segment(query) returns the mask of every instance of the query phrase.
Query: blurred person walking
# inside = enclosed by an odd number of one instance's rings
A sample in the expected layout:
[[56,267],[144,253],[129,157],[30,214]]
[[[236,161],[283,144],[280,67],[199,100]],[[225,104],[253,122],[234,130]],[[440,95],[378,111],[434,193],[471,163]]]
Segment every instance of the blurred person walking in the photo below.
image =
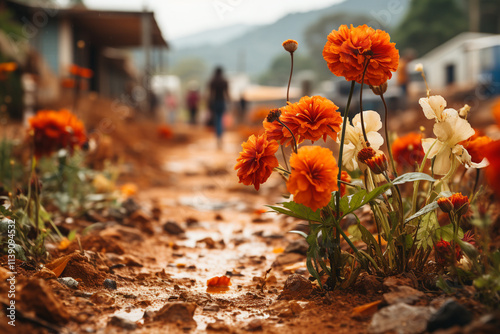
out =
[[176,122],[178,105],[177,97],[176,97],[175,93],[168,91],[167,90],[165,97],[165,101],[164,101],[167,113],[167,117],[168,121],[170,124],[174,124]]
[[189,123],[193,125],[195,125],[197,116],[199,103],[200,99],[200,94],[198,88],[198,84],[193,81],[188,84],[188,91],[186,97],[186,103],[189,113]]
[[221,149],[222,147],[223,121],[223,116],[226,109],[226,103],[230,101],[228,90],[228,83],[224,76],[222,67],[216,67],[213,75],[209,83],[209,107],[211,111],[213,117],[217,141],[218,148]]

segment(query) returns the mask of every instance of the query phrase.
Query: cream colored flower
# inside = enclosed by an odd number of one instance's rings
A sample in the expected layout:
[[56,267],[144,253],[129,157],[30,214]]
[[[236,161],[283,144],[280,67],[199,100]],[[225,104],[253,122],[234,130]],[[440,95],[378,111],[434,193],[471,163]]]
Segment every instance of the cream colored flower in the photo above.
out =
[[442,96],[438,95],[434,95],[427,98],[420,98],[419,103],[423,110],[425,116],[429,119],[434,119],[439,122],[444,121],[448,117],[452,117],[458,115],[458,112],[454,109],[449,108],[445,109],[447,104],[446,100]]
[[[344,166],[350,171],[355,170],[358,166],[357,155],[361,149],[365,148],[366,146],[363,135],[361,125],[361,117],[359,113],[352,119],[352,125],[348,124],[347,123],[344,144],[344,148],[342,160]],[[383,138],[377,131],[382,128],[382,124],[380,116],[377,112],[369,110],[363,112],[366,135],[371,147],[376,150],[382,146],[384,142]],[[340,142],[341,134],[341,130],[338,134],[337,142]]]
[[423,72],[423,67],[422,63],[417,63],[415,66],[415,71],[419,72]]
[[488,163],[485,159],[479,164],[472,162],[470,155],[464,147],[458,143],[471,137],[475,132],[466,119],[458,117],[458,114],[448,115],[443,121],[435,123],[433,131],[437,139],[427,138],[422,140],[422,146],[426,154],[428,152],[428,158],[431,159],[435,157],[433,168],[434,173],[438,175],[444,175],[448,173],[457,162],[464,164],[467,169],[471,167],[478,168],[485,167]]

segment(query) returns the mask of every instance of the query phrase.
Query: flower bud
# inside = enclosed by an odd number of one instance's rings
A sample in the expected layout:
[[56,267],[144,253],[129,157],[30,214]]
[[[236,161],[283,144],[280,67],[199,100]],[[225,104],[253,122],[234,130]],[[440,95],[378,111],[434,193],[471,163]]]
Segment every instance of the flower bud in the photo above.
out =
[[379,153],[364,162],[367,164],[374,174],[381,174],[386,171],[387,171],[388,167],[388,162],[387,158],[384,153]]
[[415,66],[415,71],[419,72],[423,72],[423,65],[421,63],[417,63]]
[[282,45],[286,51],[292,53],[297,50],[298,46],[298,42],[294,40],[290,39],[288,39],[282,43]]
[[281,113],[280,109],[271,109],[268,114],[266,118],[267,122],[271,123],[279,119]]
[[374,94],[377,95],[381,96],[382,95],[387,91],[387,82],[384,83],[378,86],[374,86],[370,85],[370,87]]
[[469,112],[471,108],[469,105],[465,104],[459,111],[459,116],[462,118],[466,119]]
[[366,148],[361,149],[358,154],[357,157],[359,161],[366,164],[366,161],[369,159],[373,158],[377,153],[374,149],[370,147],[366,147]]
[[437,200],[437,203],[443,212],[448,213],[450,213],[453,209],[453,205],[451,201],[447,198],[446,197],[442,197]]
[[469,208],[469,201],[468,197],[463,195],[460,193],[455,193],[449,198],[453,206],[455,213],[459,216],[465,215],[468,212]]

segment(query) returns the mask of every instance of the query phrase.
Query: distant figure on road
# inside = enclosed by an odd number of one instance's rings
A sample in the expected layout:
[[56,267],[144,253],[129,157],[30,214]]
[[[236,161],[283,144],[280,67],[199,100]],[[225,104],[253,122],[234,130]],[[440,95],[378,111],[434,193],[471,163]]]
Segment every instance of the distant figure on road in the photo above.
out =
[[415,57],[415,50],[411,49],[407,49],[403,51],[403,55],[400,59],[397,74],[397,82],[401,90],[400,101],[400,109],[406,109],[408,96],[408,85],[410,81],[409,73],[408,68],[408,63],[412,61]]
[[173,124],[176,122],[178,105],[177,97],[176,96],[173,92],[167,91],[166,95],[165,96],[165,105],[167,113],[168,123]]
[[240,98],[238,108],[238,118],[237,120],[240,125],[245,123],[246,116],[248,107],[248,101],[246,100],[244,92],[242,92],[240,96]]
[[222,121],[224,113],[226,109],[226,103],[230,101],[228,90],[228,83],[224,76],[222,67],[218,66],[215,70],[213,75],[209,83],[209,107],[213,117],[217,141],[218,148],[220,149],[222,146],[223,123]]
[[198,86],[196,82],[190,82],[188,85],[188,91],[186,97],[186,104],[189,111],[189,123],[193,125],[196,124],[196,120],[197,116],[199,103],[200,99],[200,94],[198,88]]

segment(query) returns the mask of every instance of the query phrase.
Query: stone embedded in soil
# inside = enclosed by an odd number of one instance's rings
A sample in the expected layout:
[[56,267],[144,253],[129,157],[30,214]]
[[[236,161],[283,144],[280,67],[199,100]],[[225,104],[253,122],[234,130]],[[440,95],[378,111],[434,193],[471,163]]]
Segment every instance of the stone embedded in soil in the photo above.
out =
[[45,281],[37,278],[30,278],[25,282],[27,283],[21,282],[17,288],[20,290],[19,295],[16,295],[16,300],[21,301],[16,305],[21,311],[28,312],[34,312],[36,316],[51,323],[59,324],[63,324],[68,322],[70,315],[60,300],[60,297],[56,296],[52,290]]
[[280,300],[269,307],[269,311],[273,313],[278,315],[278,317],[283,318],[287,318],[296,316],[302,312],[304,308],[295,301]]
[[472,318],[471,314],[464,306],[460,304],[456,301],[452,299],[448,299],[437,311],[437,312],[432,315],[427,324],[427,331],[431,332],[435,331],[439,329],[446,329],[455,326],[464,326],[471,322]]
[[262,329],[263,321],[260,319],[254,319],[250,321],[244,329],[248,331],[262,331]]
[[408,278],[404,278],[391,276],[386,278],[385,278],[383,282],[383,286],[385,291],[394,291],[392,290],[399,288],[397,287],[404,286],[415,287],[412,280]]
[[134,199],[129,197],[127,200],[122,203],[122,209],[123,207],[126,211],[126,215],[130,215],[134,212],[140,209],[140,206],[136,203]]
[[109,279],[105,279],[103,283],[104,287],[108,289],[115,290],[117,289],[117,285],[116,281]]
[[63,277],[57,279],[59,283],[60,283],[70,288],[74,289],[78,288],[79,283],[74,278],[70,277]]
[[371,334],[396,333],[401,334],[416,334],[424,332],[426,329],[427,322],[435,311],[434,308],[426,306],[411,306],[403,303],[399,303],[383,308],[376,313],[374,315],[368,328],[368,332]]
[[278,256],[274,262],[273,261],[272,267],[275,267],[282,266],[298,262],[304,260],[304,256],[296,253],[283,253]]
[[408,286],[397,286],[399,287],[394,287],[394,291],[388,292],[383,295],[384,303],[390,305],[400,303],[413,304],[426,295],[422,292],[412,288]]
[[217,312],[221,309],[220,308],[217,304],[208,304],[210,305],[206,305],[203,309],[203,311],[213,312]]
[[374,275],[362,274],[358,279],[355,284],[355,290],[360,292],[361,293],[366,294],[377,293],[382,290],[383,290],[383,285],[379,278]]
[[191,302],[168,302],[154,315],[153,320],[156,321],[161,321],[170,323],[174,323],[178,322],[187,323],[195,322],[193,318],[197,305]]
[[184,229],[180,227],[178,223],[173,221],[167,221],[163,226],[163,230],[168,233],[172,235],[178,235],[186,233]]
[[126,330],[134,330],[137,328],[137,324],[136,323],[124,318],[116,316],[114,316],[109,320],[108,325],[116,326],[122,328]]
[[288,244],[284,251],[286,253],[297,253],[305,256],[309,247],[308,243],[303,239],[300,239],[293,241]]
[[294,300],[308,298],[313,291],[313,287],[311,282],[303,276],[296,274],[291,274],[287,279],[284,285],[283,291],[281,293],[278,297],[278,300]]
[[111,305],[112,305],[116,302],[115,301],[114,297],[107,293],[103,291],[97,291],[99,292],[95,292],[91,297],[90,300],[96,304]]

